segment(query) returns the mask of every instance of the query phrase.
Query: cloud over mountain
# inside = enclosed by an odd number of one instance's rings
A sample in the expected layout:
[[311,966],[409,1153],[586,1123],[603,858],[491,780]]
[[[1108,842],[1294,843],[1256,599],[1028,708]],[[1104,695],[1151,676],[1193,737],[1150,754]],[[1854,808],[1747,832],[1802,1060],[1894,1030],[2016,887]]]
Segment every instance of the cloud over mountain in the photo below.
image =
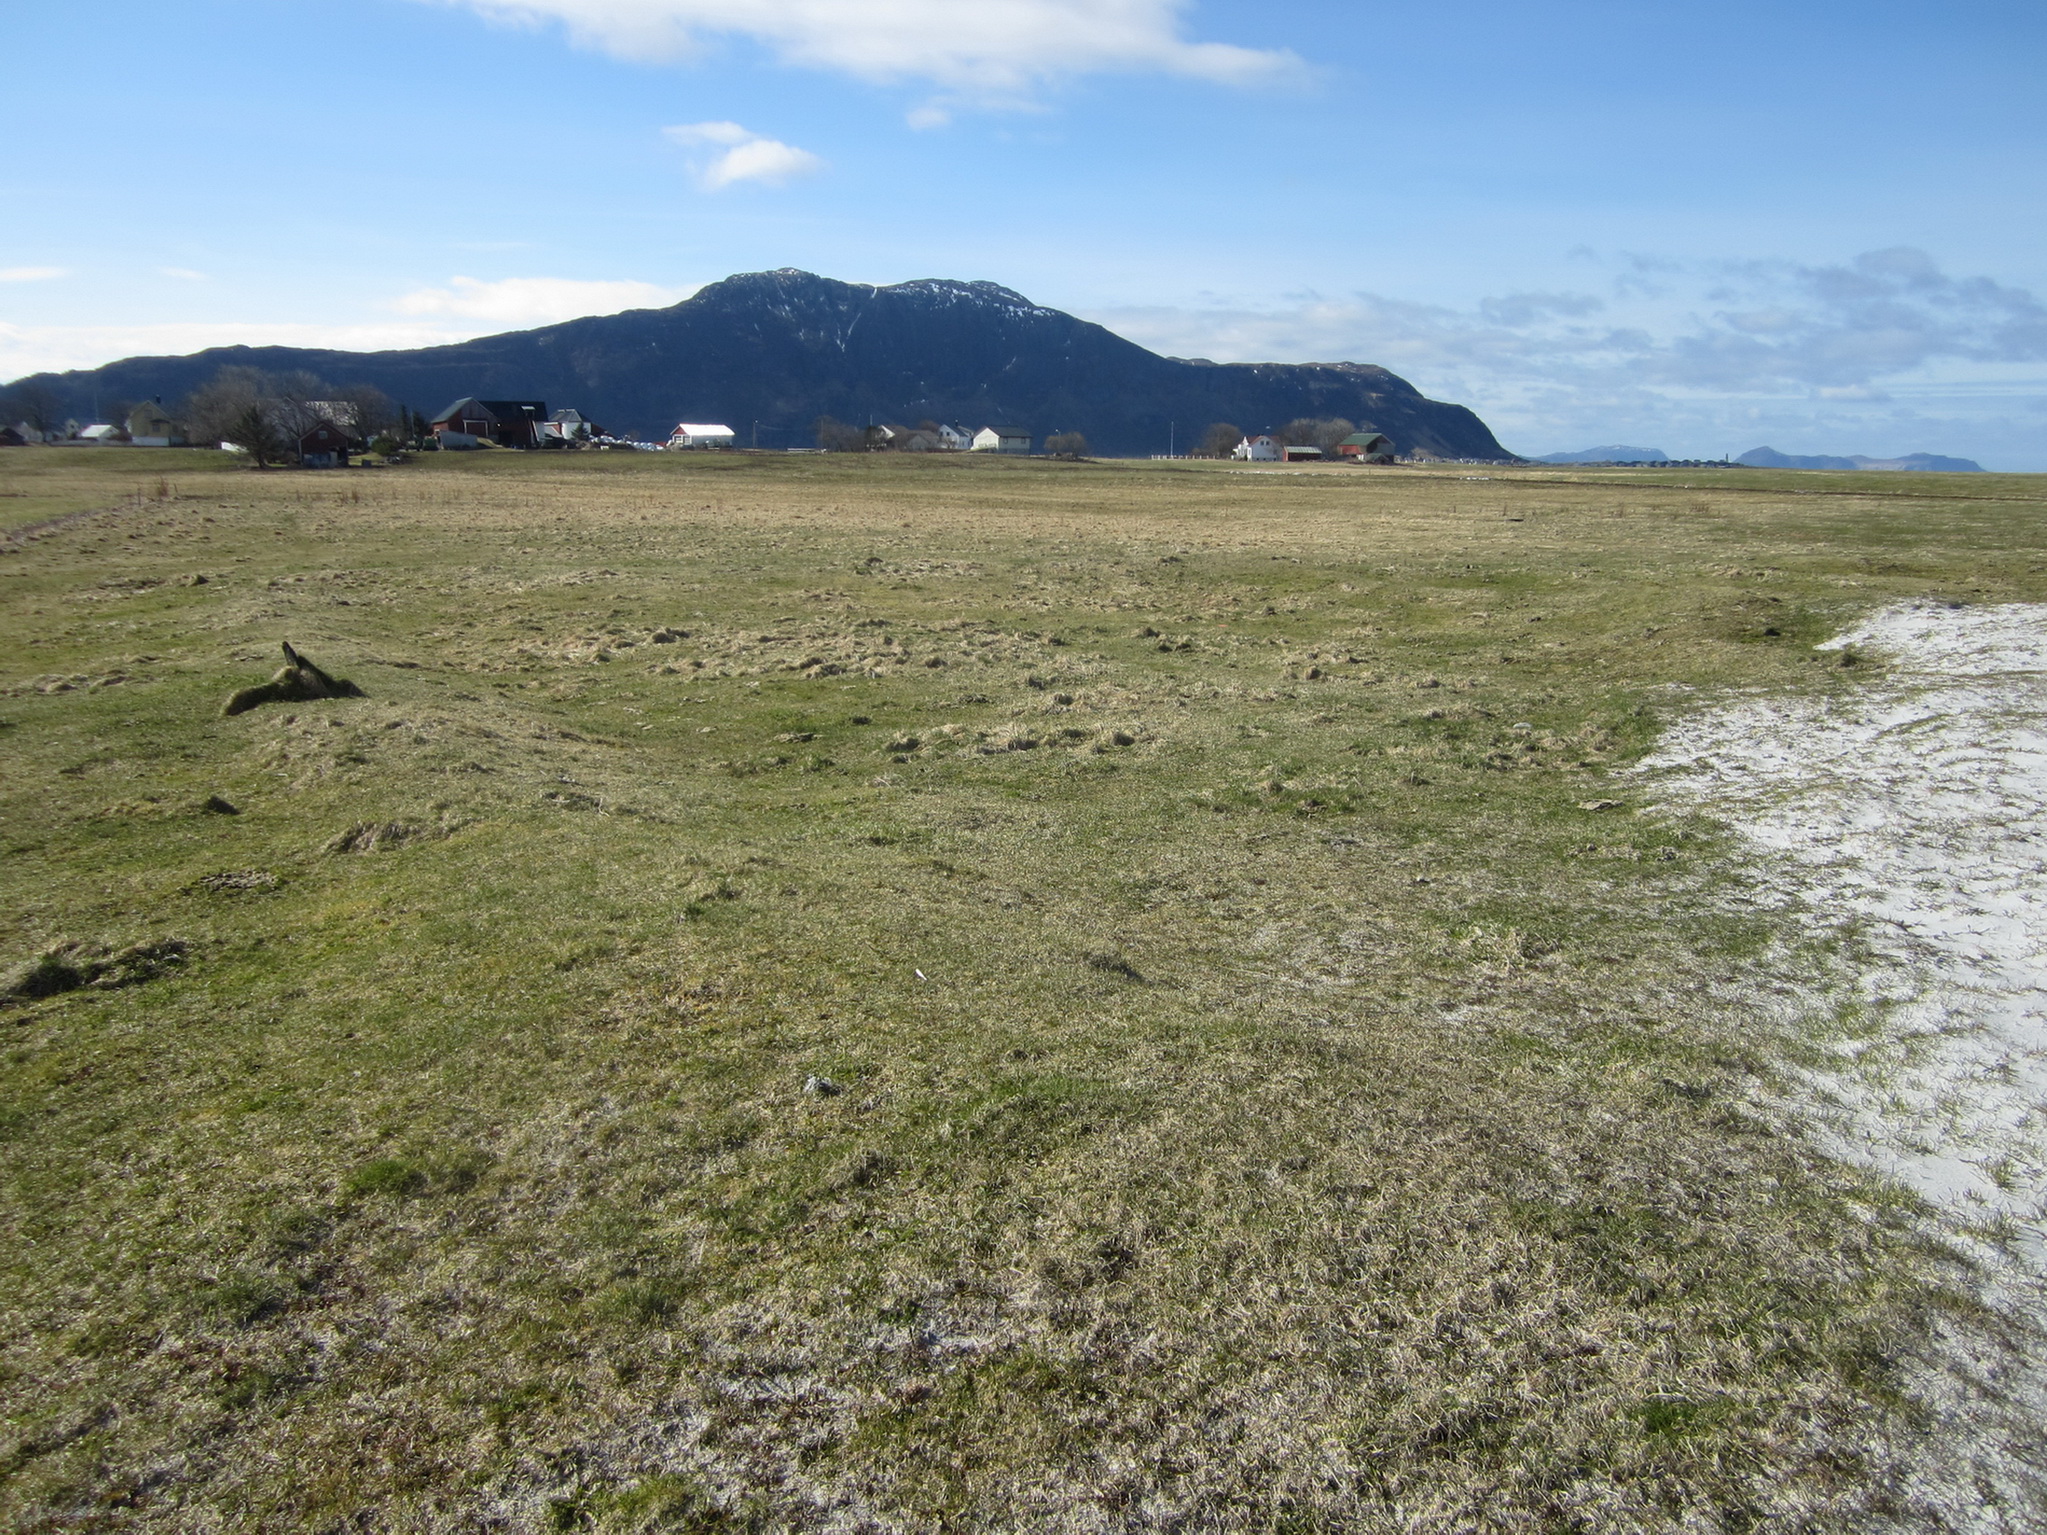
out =
[[509,278],[490,282],[456,275],[445,288],[420,288],[402,295],[392,305],[400,314],[446,316],[506,327],[544,324],[579,316],[614,313],[625,309],[666,306],[685,296],[688,292],[633,280],[581,280],[545,277]]

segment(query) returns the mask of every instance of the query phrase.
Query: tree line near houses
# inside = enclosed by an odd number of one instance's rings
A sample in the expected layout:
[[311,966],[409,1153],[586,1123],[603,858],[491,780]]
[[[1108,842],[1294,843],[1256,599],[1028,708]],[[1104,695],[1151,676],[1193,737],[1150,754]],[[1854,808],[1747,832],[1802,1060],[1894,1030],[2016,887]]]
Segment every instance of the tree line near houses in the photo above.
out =
[[[333,385],[310,371],[268,372],[248,366],[226,366],[167,411],[157,402],[104,401],[98,413],[106,424],[82,429],[76,421],[59,421],[55,394],[35,382],[26,382],[0,397],[0,427],[13,422],[18,440],[84,440],[105,441],[173,441],[230,446],[248,454],[255,468],[292,462],[307,434],[323,423],[341,431],[353,448],[386,454],[433,444],[429,421],[370,384]],[[962,431],[926,419],[913,426],[893,423],[855,426],[825,414],[812,423],[816,446],[826,452],[942,452],[963,446]],[[1266,434],[1283,446],[1315,447],[1327,458],[1359,426],[1343,417],[1296,417]],[[1235,423],[1215,421],[1194,439],[1189,456],[1229,459],[1249,438]],[[1077,459],[1089,456],[1089,440],[1078,430],[1047,435],[1040,451],[1051,457]]]
[[[948,450],[960,433],[928,419],[913,427],[893,423],[858,427],[826,414],[817,419],[812,427],[818,448],[828,452],[939,452]],[[1315,447],[1324,457],[1335,458],[1338,445],[1362,429],[1359,424],[1342,417],[1297,417],[1265,434],[1283,447]],[[1214,422],[1196,438],[1190,456],[1220,459],[1231,458],[1249,436],[1233,422]],[[1055,432],[1045,439],[1042,452],[1052,457],[1079,458],[1089,455],[1089,442],[1080,431]]]
[[40,384],[27,383],[0,397],[0,421],[23,440],[154,441],[228,445],[247,453],[258,468],[291,461],[307,434],[323,423],[340,431],[351,445],[391,453],[425,433],[427,422],[370,384],[334,385],[307,371],[272,373],[250,367],[228,366],[168,409],[159,401],[102,401],[97,412],[101,423],[81,428],[76,421],[59,419],[56,397]]

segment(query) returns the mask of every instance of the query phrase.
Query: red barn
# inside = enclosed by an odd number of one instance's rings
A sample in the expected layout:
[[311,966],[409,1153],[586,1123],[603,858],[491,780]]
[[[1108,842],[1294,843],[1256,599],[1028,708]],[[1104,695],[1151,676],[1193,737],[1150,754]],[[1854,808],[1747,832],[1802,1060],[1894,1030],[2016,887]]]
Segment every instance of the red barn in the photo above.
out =
[[331,422],[322,420],[298,438],[297,449],[300,465],[306,468],[348,467],[348,438],[345,432]]

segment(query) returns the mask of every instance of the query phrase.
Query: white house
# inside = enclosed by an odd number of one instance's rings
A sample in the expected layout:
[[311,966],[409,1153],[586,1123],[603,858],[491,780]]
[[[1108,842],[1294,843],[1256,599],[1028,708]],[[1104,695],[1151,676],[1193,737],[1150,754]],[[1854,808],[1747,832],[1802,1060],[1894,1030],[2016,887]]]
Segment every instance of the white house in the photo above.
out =
[[948,451],[970,451],[974,445],[974,435],[957,426],[941,424],[938,429],[938,435],[942,449]]
[[540,424],[539,432],[542,441],[587,442],[599,434],[598,426],[574,408],[565,408],[554,411],[546,422]]
[[1278,442],[1268,434],[1244,438],[1232,452],[1232,458],[1242,461],[1263,462],[1277,462],[1283,459],[1283,450]]
[[1028,454],[1031,450],[1032,437],[1025,428],[1009,426],[985,426],[973,435],[970,446],[973,451],[987,451]]
[[670,437],[668,446],[673,449],[704,448],[732,448],[736,441],[736,433],[726,425],[683,422],[677,425]]

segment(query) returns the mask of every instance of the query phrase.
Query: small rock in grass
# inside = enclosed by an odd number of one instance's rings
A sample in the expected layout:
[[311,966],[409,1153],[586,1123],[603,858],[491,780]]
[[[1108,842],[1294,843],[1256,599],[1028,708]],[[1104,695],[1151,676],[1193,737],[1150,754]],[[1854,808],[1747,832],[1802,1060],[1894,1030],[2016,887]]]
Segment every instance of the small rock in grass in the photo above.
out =
[[823,1097],[836,1096],[842,1092],[843,1088],[830,1078],[819,1075],[811,1075],[806,1078],[803,1090],[808,1095]]
[[1089,968],[1130,980],[1142,982],[1145,977],[1122,955],[1106,952],[1094,952],[1086,955],[1083,962]]
[[219,794],[212,794],[199,804],[199,810],[203,813],[233,816],[241,814],[239,808]]
[[1598,799],[1579,802],[1578,808],[1587,811],[1602,811],[1619,807],[1620,802],[1612,799]]
[[218,893],[233,893],[272,890],[281,883],[275,874],[265,870],[251,869],[236,871],[223,871],[203,876],[196,882],[199,887]]
[[420,828],[396,821],[381,823],[367,822],[357,823],[324,844],[323,851],[330,853],[366,853],[401,843],[420,835]]

